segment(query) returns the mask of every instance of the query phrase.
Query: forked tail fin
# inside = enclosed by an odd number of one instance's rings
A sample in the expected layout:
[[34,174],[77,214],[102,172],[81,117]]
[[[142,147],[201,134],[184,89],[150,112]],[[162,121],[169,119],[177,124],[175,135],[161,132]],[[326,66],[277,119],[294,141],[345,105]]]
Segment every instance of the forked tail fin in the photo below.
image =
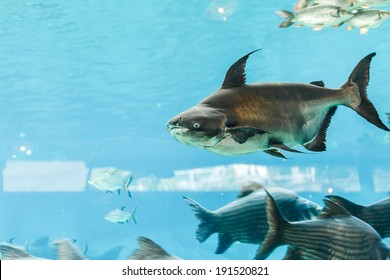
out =
[[358,89],[360,97],[360,104],[350,104],[349,106],[368,121],[380,128],[389,132],[390,130],[380,119],[377,111],[374,106],[368,98],[367,93],[367,88],[370,76],[369,70],[372,58],[377,54],[375,53],[371,53],[365,57],[359,62],[350,75],[347,82],[341,88],[346,88],[350,87],[354,84],[358,85]]

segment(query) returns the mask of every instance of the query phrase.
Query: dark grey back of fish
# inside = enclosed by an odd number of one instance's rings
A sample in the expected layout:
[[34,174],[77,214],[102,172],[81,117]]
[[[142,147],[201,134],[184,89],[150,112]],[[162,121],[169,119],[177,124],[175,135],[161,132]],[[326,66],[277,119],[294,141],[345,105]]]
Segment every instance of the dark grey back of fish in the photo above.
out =
[[342,197],[333,195],[326,196],[345,208],[348,212],[369,224],[379,233],[382,238],[390,237],[390,196],[386,198],[368,205],[363,206],[354,203]]
[[[187,198],[187,200],[195,213],[196,217],[201,221],[197,230],[196,235],[198,241],[203,242],[213,233],[218,232],[219,236],[219,244],[216,253],[220,254],[226,251],[234,241],[253,244],[261,244],[268,230],[268,226],[265,208],[266,202],[266,194],[263,188],[249,193],[222,207],[214,211],[208,211],[194,201]],[[300,197],[295,193],[289,190],[280,188],[268,188],[273,194],[281,210],[289,221],[296,221],[310,219],[319,214],[320,206],[310,201]]]

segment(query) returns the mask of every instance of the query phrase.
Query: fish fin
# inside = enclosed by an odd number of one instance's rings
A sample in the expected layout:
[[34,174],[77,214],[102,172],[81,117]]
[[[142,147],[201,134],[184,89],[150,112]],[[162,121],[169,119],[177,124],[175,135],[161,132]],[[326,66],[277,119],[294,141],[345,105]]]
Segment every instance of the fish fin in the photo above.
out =
[[341,22],[330,27],[334,28],[338,28],[344,24],[344,21]]
[[126,191],[127,193],[130,198],[132,197],[131,194],[130,189],[129,191],[129,186],[132,181],[133,177],[131,176],[130,175],[126,182],[124,186],[125,193]]
[[258,250],[254,259],[263,260],[267,258],[274,250],[274,249],[283,244],[282,238],[284,228],[288,223],[288,222],[281,213],[274,199],[269,192],[265,189],[267,194],[266,205],[266,212],[269,229],[265,238],[262,244]]
[[355,216],[359,216],[363,211],[365,207],[361,205],[356,204],[340,196],[334,195],[327,195],[325,197],[331,200],[341,206],[345,208],[351,215]]
[[333,201],[326,198],[323,199],[325,205],[322,210],[318,216],[318,218],[322,218],[339,217],[348,217],[352,215],[345,209],[345,208]]
[[14,246],[9,245],[5,244],[1,244],[0,247],[0,251],[2,258],[2,259],[6,259],[9,260],[14,259],[29,258],[34,257],[25,251],[21,249]]
[[132,219],[135,224],[137,224],[137,222],[135,218],[135,212],[136,214],[137,207],[135,207],[132,214],[131,215]]
[[283,144],[274,144],[270,145],[270,146],[281,149],[286,151],[298,153],[305,153],[298,150],[296,150],[287,146]]
[[206,209],[199,204],[193,200],[184,196],[183,198],[185,199],[193,211],[195,215],[195,216],[200,222],[196,231],[196,238],[198,242],[202,243],[212,234],[216,232],[217,232],[216,217],[214,213]]
[[120,195],[120,189],[117,190],[118,195]]
[[218,236],[218,246],[215,252],[215,254],[221,254],[225,252],[232,244],[234,242],[230,234],[226,233],[219,233]]
[[127,206],[123,206],[120,208],[123,212],[124,210],[126,207]]
[[311,29],[314,31],[319,31],[323,29],[325,27],[321,25],[320,26],[316,26]]
[[56,249],[57,255],[59,260],[84,260],[85,258],[82,253],[74,244],[75,243],[68,239],[58,239],[53,242],[54,245],[56,245]]
[[171,255],[160,246],[156,243],[150,239],[142,236],[139,236],[137,240],[138,244],[138,248],[133,251],[129,258],[131,260],[151,260],[164,259],[164,257],[172,257]]
[[285,256],[284,255],[283,260],[303,260],[303,259],[300,254],[298,249],[296,248],[290,247],[289,246]]
[[285,19],[279,26],[279,28],[285,28],[291,26],[293,24],[294,14],[294,13],[284,10],[280,10],[275,12],[276,14]]
[[222,85],[222,88],[228,88],[241,86],[245,84],[246,82],[246,77],[245,70],[246,62],[249,56],[249,55],[261,49],[257,49],[249,53],[234,63],[228,70],[225,77],[224,81]]
[[330,124],[331,120],[337,109],[337,107],[331,107],[326,114],[323,120],[318,133],[312,141],[304,145],[304,147],[308,150],[313,151],[317,151],[317,152],[326,150],[326,136],[328,128]]
[[325,85],[323,81],[321,80],[319,81],[314,81],[310,82],[310,84],[321,87],[325,87]]
[[262,151],[266,153],[267,153],[267,154],[281,158],[287,159],[286,158],[278,149],[269,149],[267,150]]
[[368,85],[369,79],[370,74],[369,73],[370,64],[372,59],[376,54],[375,52],[368,55],[361,60],[354,69],[349,77],[347,82],[341,87],[345,89],[350,87],[354,87],[354,83],[359,87],[358,92],[353,94],[360,94],[360,102],[356,102],[356,100],[347,105],[368,121],[380,128],[386,131],[390,131],[390,129],[379,119],[379,115],[374,106],[368,98],[366,89]]
[[11,238],[7,241],[7,242],[11,244],[13,243],[13,241],[17,238],[13,237]]
[[249,138],[254,136],[257,134],[262,134],[266,133],[265,131],[252,127],[235,127],[233,128],[226,128],[225,131],[229,132],[234,140],[238,143],[241,144],[245,143]]
[[368,33],[369,29],[370,28],[365,27],[361,27],[360,30],[360,34],[363,35]]
[[238,198],[236,199],[242,198],[260,189],[264,189],[264,186],[259,183],[251,181],[250,182],[246,182],[242,187],[239,193],[236,198]]

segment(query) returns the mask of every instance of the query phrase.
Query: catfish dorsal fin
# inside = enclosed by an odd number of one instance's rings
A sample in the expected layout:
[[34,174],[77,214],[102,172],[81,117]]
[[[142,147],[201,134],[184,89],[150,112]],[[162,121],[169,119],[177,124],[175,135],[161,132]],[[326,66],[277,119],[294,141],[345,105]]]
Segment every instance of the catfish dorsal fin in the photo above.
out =
[[253,181],[249,181],[249,182],[244,183],[238,195],[237,194],[237,199],[242,198],[260,189],[264,189],[264,186],[259,183]]
[[318,217],[319,218],[342,217],[348,217],[352,215],[345,209],[345,208],[329,199],[325,198],[323,200],[325,204],[325,205]]
[[228,88],[241,86],[245,84],[246,82],[246,77],[245,70],[246,62],[249,56],[249,55],[261,49],[257,49],[249,53],[234,63],[229,69],[226,74],[224,81],[222,85],[222,88]]

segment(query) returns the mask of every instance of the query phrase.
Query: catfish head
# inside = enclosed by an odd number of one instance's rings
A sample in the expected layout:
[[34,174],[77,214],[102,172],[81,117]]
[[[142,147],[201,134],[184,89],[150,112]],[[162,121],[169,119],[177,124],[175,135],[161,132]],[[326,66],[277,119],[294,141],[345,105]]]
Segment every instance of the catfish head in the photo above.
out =
[[179,114],[168,121],[167,127],[169,132],[175,139],[184,144],[200,147],[208,147],[216,145],[222,138],[221,138],[226,126],[227,116],[217,109],[209,107],[203,104],[199,104]]

